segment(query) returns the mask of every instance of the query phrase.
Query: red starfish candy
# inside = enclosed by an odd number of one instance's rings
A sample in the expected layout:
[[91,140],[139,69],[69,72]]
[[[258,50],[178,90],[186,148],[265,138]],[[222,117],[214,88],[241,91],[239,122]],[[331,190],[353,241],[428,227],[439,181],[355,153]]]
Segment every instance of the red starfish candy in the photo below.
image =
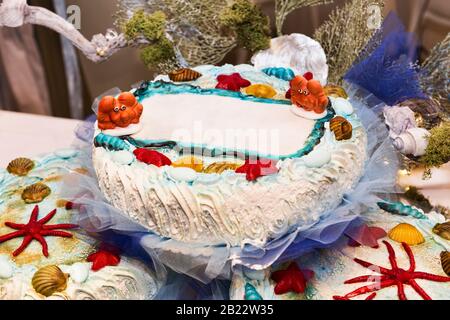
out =
[[170,166],[172,163],[170,159],[161,153],[153,150],[149,150],[142,148],[138,148],[133,152],[137,159],[138,160],[145,163],[150,165],[154,165],[158,167],[166,166]]
[[234,73],[230,75],[219,75],[217,78],[218,84],[216,85],[216,89],[221,89],[235,91],[240,91],[241,88],[243,88],[247,87],[251,85],[251,82],[241,77],[242,76],[238,73]]
[[26,249],[33,239],[37,240],[41,244],[44,257],[49,257],[47,241],[43,238],[46,236],[52,236],[70,238],[74,235],[64,231],[54,230],[57,229],[71,229],[79,227],[74,224],[67,224],[45,225],[48,222],[53,218],[57,211],[56,208],[46,216],[40,220],[37,220],[39,212],[39,207],[37,204],[32,212],[28,224],[18,224],[10,222],[6,222],[5,225],[11,228],[19,230],[6,235],[0,236],[0,243],[19,237],[25,237],[20,247],[13,252],[13,256],[16,257]]
[[351,292],[344,296],[334,296],[334,300],[348,300],[351,298],[368,293],[372,293],[368,298],[372,299],[375,297],[374,293],[381,289],[393,286],[397,286],[398,292],[398,296],[400,300],[407,300],[404,289],[404,285],[409,285],[425,300],[431,300],[431,298],[417,283],[414,279],[423,279],[438,282],[450,282],[450,277],[442,276],[416,271],[415,259],[410,246],[405,243],[401,243],[408,256],[410,264],[410,268],[406,270],[399,268],[397,264],[395,252],[391,244],[386,241],[383,241],[387,249],[389,256],[389,260],[391,265],[391,269],[384,268],[362,260],[355,258],[354,261],[364,267],[378,272],[380,275],[375,276],[371,275],[367,275],[358,277],[345,281],[345,284],[361,283],[364,282],[371,281],[376,283],[361,287]]
[[292,262],[286,270],[280,270],[272,273],[271,279],[277,283],[274,289],[275,294],[280,295],[289,292],[303,293],[306,288],[307,280],[313,278],[314,272],[310,270],[300,270],[296,263]]
[[111,246],[102,245],[99,250],[92,254],[88,256],[87,261],[93,263],[91,268],[93,271],[97,271],[107,266],[117,266],[120,262],[120,256],[115,248],[109,247]]
[[378,239],[384,238],[387,234],[384,229],[377,227],[370,227],[365,224],[349,230],[346,235],[350,238],[348,244],[348,245],[354,247],[358,247],[362,245],[367,246],[374,248],[379,248]]
[[236,173],[246,174],[246,179],[249,181],[253,181],[262,176],[278,173],[278,169],[273,161],[269,160],[257,160],[251,159],[246,161],[244,165],[235,170]]

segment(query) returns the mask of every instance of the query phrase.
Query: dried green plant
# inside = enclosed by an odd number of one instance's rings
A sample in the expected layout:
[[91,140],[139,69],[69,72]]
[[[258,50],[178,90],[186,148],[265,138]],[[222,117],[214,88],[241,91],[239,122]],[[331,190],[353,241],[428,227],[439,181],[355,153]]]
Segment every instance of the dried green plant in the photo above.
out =
[[155,66],[161,70],[169,63],[176,63],[176,55],[173,45],[166,35],[166,17],[164,13],[160,11],[157,11],[153,13],[147,13],[142,9],[138,9],[129,20],[123,20],[120,27],[125,35],[127,41],[141,43],[141,58],[147,66]]
[[278,35],[282,35],[282,28],[285,20],[288,15],[295,10],[303,7],[321,5],[330,3],[334,0],[275,0],[275,20],[277,32]]
[[446,121],[437,126],[430,130],[431,135],[428,139],[428,144],[424,155],[419,159],[420,163],[424,165],[426,169],[425,173],[425,177],[429,177],[431,172],[430,172],[432,167],[439,167],[444,164],[450,161],[450,121]]
[[263,14],[259,8],[248,0],[237,0],[234,4],[222,11],[220,18],[223,25],[231,29],[236,33],[239,46],[246,48],[253,53],[270,47],[270,31],[269,18]]
[[448,33],[444,40],[439,43],[432,49],[430,54],[426,60],[422,63],[421,80],[421,86],[425,93],[438,103],[444,113],[446,118],[450,118],[450,103],[449,98],[450,90],[449,92],[450,62],[450,33]]
[[314,37],[322,46],[327,56],[330,72],[328,81],[331,83],[340,84],[345,73],[359,56],[380,25],[376,27],[369,23],[373,17],[370,15],[374,14],[368,10],[369,7],[378,6],[381,12],[385,2],[381,0],[351,0],[340,7],[333,10],[326,21],[316,30]]

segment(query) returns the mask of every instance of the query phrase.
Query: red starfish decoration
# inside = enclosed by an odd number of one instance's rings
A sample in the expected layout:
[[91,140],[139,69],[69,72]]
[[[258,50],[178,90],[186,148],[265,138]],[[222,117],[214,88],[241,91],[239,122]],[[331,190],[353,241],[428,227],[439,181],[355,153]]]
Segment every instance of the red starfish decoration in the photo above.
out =
[[37,220],[39,212],[39,207],[37,204],[32,212],[28,224],[18,224],[10,222],[6,222],[5,225],[11,228],[19,230],[6,235],[0,236],[0,243],[19,237],[25,237],[20,247],[13,252],[13,256],[16,257],[26,249],[33,239],[38,241],[41,244],[44,257],[49,257],[47,241],[43,237],[48,236],[71,238],[73,235],[67,232],[56,230],[57,229],[71,229],[79,227],[74,224],[67,224],[45,225],[48,222],[53,218],[57,211],[56,208],[46,216],[40,220]]
[[99,249],[99,250],[94,253],[90,254],[87,259],[88,262],[92,262],[93,264],[91,268],[93,271],[97,271],[107,266],[117,266],[120,262],[120,257],[119,253],[117,249],[107,245],[103,244]]
[[153,150],[149,150],[142,148],[138,148],[133,152],[137,159],[138,160],[145,163],[150,165],[154,165],[158,167],[166,166],[170,166],[172,163],[170,159],[161,153]]
[[314,275],[314,272],[310,270],[300,270],[298,266],[295,262],[292,262],[286,270],[280,270],[272,273],[271,279],[277,283],[274,289],[275,294],[280,295],[289,292],[303,293],[306,288],[307,280],[311,279]]
[[238,73],[234,73],[230,75],[219,75],[217,78],[218,84],[216,85],[216,89],[221,89],[235,91],[240,91],[241,88],[243,88],[247,87],[251,85],[251,82],[241,77],[242,76]]
[[365,224],[356,228],[352,229],[347,232],[347,236],[350,238],[348,244],[350,246],[354,247],[358,247],[362,245],[367,246],[374,248],[379,248],[378,239],[384,238],[387,234],[384,229],[377,227],[370,227]]
[[269,160],[257,160],[251,159],[246,161],[244,165],[235,170],[236,173],[246,174],[246,179],[249,181],[253,181],[262,176],[278,173],[278,169],[273,161]]
[[410,264],[410,268],[406,270],[399,268],[397,264],[395,252],[391,244],[386,241],[383,241],[387,249],[389,256],[389,260],[391,265],[391,269],[384,268],[362,260],[355,258],[354,261],[364,267],[372,270],[376,270],[380,275],[375,276],[371,275],[367,275],[358,277],[345,281],[346,284],[360,283],[370,281],[376,282],[374,284],[366,285],[351,292],[344,296],[334,296],[334,300],[348,300],[351,298],[368,293],[372,293],[368,298],[372,299],[375,297],[374,293],[381,289],[393,286],[397,286],[398,292],[398,296],[400,300],[407,300],[404,289],[404,285],[409,285],[425,300],[431,300],[431,298],[417,283],[414,279],[423,279],[438,282],[450,282],[450,277],[436,275],[423,272],[415,271],[416,265],[413,253],[409,245],[405,243],[401,243],[408,256]]

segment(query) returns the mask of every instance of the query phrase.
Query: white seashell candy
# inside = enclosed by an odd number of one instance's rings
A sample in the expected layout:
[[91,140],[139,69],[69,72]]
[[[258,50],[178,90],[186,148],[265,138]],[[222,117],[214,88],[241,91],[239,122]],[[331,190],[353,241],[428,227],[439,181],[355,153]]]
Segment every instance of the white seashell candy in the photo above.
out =
[[402,153],[408,155],[421,156],[425,154],[426,148],[428,144],[428,138],[430,134],[426,129],[420,128],[411,128],[406,131],[395,138],[393,143],[396,149]]
[[192,182],[196,180],[198,175],[196,171],[190,168],[180,167],[170,167],[168,170],[168,175],[172,180],[180,182],[188,182],[186,183]]
[[331,101],[333,109],[334,109],[337,115],[343,116],[347,116],[353,114],[354,110],[353,107],[350,102],[346,99],[340,97],[336,98],[332,97],[329,97]]
[[385,107],[383,111],[384,116],[386,125],[390,128],[389,134],[391,138],[395,138],[403,133],[409,129],[417,127],[414,112],[408,107],[403,107],[396,106],[392,107]]
[[90,264],[88,263],[81,263],[79,262],[74,264],[68,268],[68,272],[70,275],[70,279],[71,279],[76,283],[80,284],[85,282],[88,279],[90,270]]
[[195,184],[210,185],[212,185],[220,181],[221,180],[221,176],[218,174],[200,174],[196,180],[195,179]]
[[331,158],[331,152],[329,151],[324,147],[320,147],[318,148],[317,148],[307,155],[303,157],[304,164],[308,167],[311,168],[319,168],[330,162]]
[[127,165],[131,164],[134,160],[134,158],[133,154],[128,151],[124,150],[120,150],[122,151],[117,151],[113,153],[112,158],[112,160],[116,163],[120,165]]
[[14,273],[14,267],[12,263],[9,259],[9,258],[4,256],[0,256],[0,279],[8,279],[12,277]]
[[290,68],[298,75],[302,75],[308,72],[312,72],[315,79],[319,81],[324,87],[327,83],[328,71],[327,59],[324,50],[318,42],[307,36],[302,34],[294,33],[295,34],[286,35],[271,39],[271,48],[259,52],[254,55],[251,60],[254,66],[258,69],[262,69],[270,67],[281,67]]
[[76,156],[77,152],[76,150],[70,149],[62,149],[54,152],[55,155],[60,158],[64,159],[68,159],[73,157]]

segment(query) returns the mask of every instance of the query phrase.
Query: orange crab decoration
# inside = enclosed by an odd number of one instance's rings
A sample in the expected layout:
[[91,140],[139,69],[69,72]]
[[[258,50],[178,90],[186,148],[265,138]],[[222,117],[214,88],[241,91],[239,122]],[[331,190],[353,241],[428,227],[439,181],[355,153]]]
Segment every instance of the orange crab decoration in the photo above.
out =
[[316,80],[312,80],[311,77],[297,76],[291,80],[290,85],[290,98],[293,104],[307,111],[312,111],[318,114],[323,113],[326,109],[329,102],[327,97],[320,82]]
[[110,130],[118,127],[125,128],[132,124],[138,124],[143,111],[143,107],[137,100],[133,94],[129,92],[124,92],[119,95],[117,99],[111,96],[104,96],[99,103],[97,121],[98,119],[98,128],[102,130]]

